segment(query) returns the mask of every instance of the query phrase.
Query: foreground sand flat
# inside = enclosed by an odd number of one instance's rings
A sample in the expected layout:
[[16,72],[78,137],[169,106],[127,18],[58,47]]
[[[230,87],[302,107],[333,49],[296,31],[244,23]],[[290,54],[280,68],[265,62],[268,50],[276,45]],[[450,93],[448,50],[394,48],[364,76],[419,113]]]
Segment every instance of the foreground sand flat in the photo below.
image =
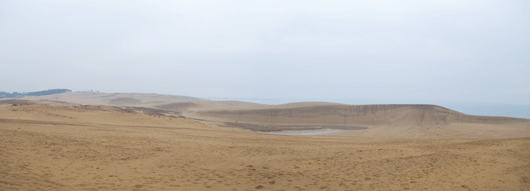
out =
[[504,139],[456,139],[370,138],[323,136],[298,136],[263,134],[220,129],[187,119],[124,112],[114,107],[102,106],[16,105],[0,105],[0,190],[254,190],[258,189],[265,190],[530,190],[530,139],[525,137]]

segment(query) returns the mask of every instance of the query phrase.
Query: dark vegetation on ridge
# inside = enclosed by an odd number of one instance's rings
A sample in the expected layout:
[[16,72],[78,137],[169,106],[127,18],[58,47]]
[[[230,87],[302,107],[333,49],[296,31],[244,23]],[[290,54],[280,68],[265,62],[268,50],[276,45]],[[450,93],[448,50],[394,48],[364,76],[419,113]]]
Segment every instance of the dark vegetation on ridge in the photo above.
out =
[[11,93],[2,91],[0,93],[0,98],[22,97],[29,96],[39,96],[44,95],[59,94],[68,92],[72,92],[71,90],[67,89],[48,89],[50,90],[46,90],[34,92],[22,92],[24,93],[15,92]]

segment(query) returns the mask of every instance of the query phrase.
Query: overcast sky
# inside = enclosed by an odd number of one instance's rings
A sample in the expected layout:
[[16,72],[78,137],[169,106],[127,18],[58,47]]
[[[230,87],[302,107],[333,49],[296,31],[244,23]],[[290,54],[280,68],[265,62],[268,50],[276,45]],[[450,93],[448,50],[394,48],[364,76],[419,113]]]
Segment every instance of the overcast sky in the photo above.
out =
[[51,0],[46,1],[0,0],[0,91],[28,92],[54,88],[66,88],[74,90],[98,90],[104,92],[136,92],[183,95],[211,98],[333,100],[343,99],[401,103],[474,102],[513,104],[530,104],[530,1],[461,1],[387,1],[383,0],[359,1],[167,1],[95,0],[91,1]]

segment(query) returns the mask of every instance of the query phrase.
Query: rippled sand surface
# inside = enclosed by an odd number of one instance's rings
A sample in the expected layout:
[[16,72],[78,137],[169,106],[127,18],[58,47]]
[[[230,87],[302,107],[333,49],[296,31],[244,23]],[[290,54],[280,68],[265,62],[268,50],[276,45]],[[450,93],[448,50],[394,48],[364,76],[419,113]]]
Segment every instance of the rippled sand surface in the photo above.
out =
[[[487,138],[471,139],[391,138],[338,136],[291,136],[219,129],[188,119],[129,112],[108,106],[14,105],[0,105],[0,190],[530,190],[530,139],[526,137],[495,139]],[[334,132],[340,134],[367,131],[375,135],[379,132],[375,129]],[[503,133],[501,129],[490,133]]]

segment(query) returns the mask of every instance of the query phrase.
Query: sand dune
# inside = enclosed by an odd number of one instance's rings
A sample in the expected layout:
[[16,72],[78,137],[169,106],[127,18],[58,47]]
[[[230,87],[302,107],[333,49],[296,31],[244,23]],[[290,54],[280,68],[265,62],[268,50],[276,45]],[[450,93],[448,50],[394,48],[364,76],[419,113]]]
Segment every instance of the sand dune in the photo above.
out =
[[[327,134],[334,136],[375,137],[402,138],[469,139],[494,138],[509,138],[530,136],[530,120],[517,118],[486,116],[476,116],[464,114],[435,105],[348,105],[331,104],[316,106],[300,107],[299,106],[263,109],[243,110],[220,110],[200,111],[199,115],[211,120],[226,121],[230,125],[236,121],[242,124],[247,124],[245,127],[261,131],[269,129],[292,129],[291,125],[344,125],[369,127],[365,130],[349,131]],[[258,124],[252,128],[249,124]]]
[[411,125],[420,124],[448,124],[457,122],[472,123],[480,123],[497,124],[519,122],[527,122],[530,120],[515,118],[487,116],[476,116],[460,113],[449,109],[434,105],[340,105],[335,104],[329,105],[303,107],[297,107],[273,109],[235,110],[222,110],[201,112],[202,115],[246,121],[275,124],[273,123],[283,124],[287,123],[298,124],[365,124],[372,125],[395,124],[406,124]]
[[276,105],[268,105],[237,101],[217,101],[194,99],[185,97],[150,94],[140,94],[118,93],[114,94],[88,93],[66,93],[62,94],[43,96],[32,96],[16,99],[4,100],[7,104],[14,101],[70,105],[107,105],[129,110],[136,110],[151,115],[170,115],[205,120],[222,127],[231,127],[247,129],[258,131],[270,131],[304,129],[324,129],[316,126],[306,128],[294,127],[298,125],[334,125],[367,127],[368,129],[360,131],[350,131],[327,134],[333,136],[406,138],[465,139],[498,138],[510,138],[530,136],[530,120],[524,119],[504,117],[468,115],[439,106],[433,105],[350,105],[321,102],[305,102]]
[[[26,104],[0,104],[0,190],[530,190],[530,138],[464,140],[451,140],[392,138],[360,138],[329,136],[296,136],[263,134],[251,132],[226,130],[188,119],[148,114],[104,105]],[[508,123],[496,124],[489,127],[501,129]]]

